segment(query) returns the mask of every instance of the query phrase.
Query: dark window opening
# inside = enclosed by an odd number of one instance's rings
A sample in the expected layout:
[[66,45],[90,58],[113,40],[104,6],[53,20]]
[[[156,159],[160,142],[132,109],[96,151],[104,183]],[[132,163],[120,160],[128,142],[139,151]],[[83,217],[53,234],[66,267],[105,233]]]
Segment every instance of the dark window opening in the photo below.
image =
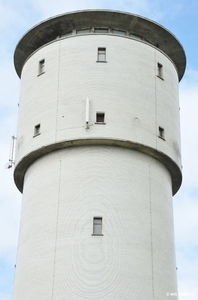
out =
[[162,66],[159,62],[157,65],[157,72],[158,78],[159,76],[162,80],[163,76],[163,64]]
[[93,220],[93,235],[102,235],[102,217],[94,217]]
[[36,136],[40,134],[40,124],[39,124],[35,126],[34,131],[34,136]]
[[114,29],[111,31],[115,34],[124,35],[126,35],[126,31]]
[[163,139],[164,140],[165,140],[165,136],[164,129],[161,127],[159,127],[159,137]]
[[96,33],[108,33],[108,28],[95,28],[94,31]]
[[39,64],[39,70],[38,75],[40,75],[44,73],[45,71],[45,60],[44,59],[40,61]]
[[106,62],[106,48],[98,48],[98,54],[97,61],[100,62]]
[[96,123],[104,123],[105,118],[105,114],[103,113],[96,113]]
[[85,28],[83,29],[78,30],[77,29],[76,34],[85,34],[90,33],[90,28]]

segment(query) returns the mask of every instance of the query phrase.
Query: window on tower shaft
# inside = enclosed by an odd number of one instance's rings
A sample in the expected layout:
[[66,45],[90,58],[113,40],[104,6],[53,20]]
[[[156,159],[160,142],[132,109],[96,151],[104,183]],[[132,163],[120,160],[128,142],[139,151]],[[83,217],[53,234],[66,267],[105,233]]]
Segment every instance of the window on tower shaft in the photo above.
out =
[[94,217],[93,220],[93,234],[91,235],[102,235],[102,217]]
[[160,127],[159,126],[159,130],[158,137],[164,140],[165,140],[165,135],[164,128]]
[[97,112],[96,115],[96,124],[105,124],[105,113],[101,112]]
[[163,65],[159,63],[157,63],[157,76],[162,79],[163,79]]
[[44,60],[39,61],[39,65],[38,76],[44,73],[45,71],[45,59],[42,59]]
[[35,126],[34,129],[34,136],[32,137],[34,137],[40,134],[40,124],[39,124]]
[[106,48],[98,48],[97,62],[106,62]]

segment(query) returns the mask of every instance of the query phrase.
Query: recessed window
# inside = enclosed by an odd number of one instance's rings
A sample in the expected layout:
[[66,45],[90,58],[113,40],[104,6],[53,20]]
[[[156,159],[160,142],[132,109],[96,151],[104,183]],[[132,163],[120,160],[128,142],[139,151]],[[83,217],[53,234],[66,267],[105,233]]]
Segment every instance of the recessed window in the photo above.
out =
[[161,78],[162,80],[163,78],[163,65],[159,63],[157,65],[157,76]]
[[72,35],[72,31],[70,32],[68,32],[63,35],[60,36],[60,38],[65,37]]
[[90,32],[90,28],[86,28],[84,29],[76,30],[76,34],[86,34]]
[[38,75],[40,75],[44,73],[45,71],[45,60],[44,59],[40,61],[39,62],[39,68]]
[[135,39],[140,40],[144,39],[142,37],[133,33],[131,33],[128,35],[134,38]]
[[95,28],[94,31],[96,33],[108,33],[108,28]]
[[165,140],[165,135],[164,128],[160,127],[159,126],[159,131],[158,135],[159,133],[158,137],[163,138],[161,139]]
[[100,62],[106,62],[106,48],[98,48],[98,54],[97,61]]
[[93,235],[102,235],[102,217],[94,217],[93,220]]
[[96,115],[96,123],[106,124],[105,123],[105,113],[99,112],[97,112]]
[[34,136],[36,136],[40,134],[40,124],[39,124],[35,126],[34,129]]
[[119,30],[115,29],[114,29],[111,31],[115,34],[122,35],[126,35],[126,31]]

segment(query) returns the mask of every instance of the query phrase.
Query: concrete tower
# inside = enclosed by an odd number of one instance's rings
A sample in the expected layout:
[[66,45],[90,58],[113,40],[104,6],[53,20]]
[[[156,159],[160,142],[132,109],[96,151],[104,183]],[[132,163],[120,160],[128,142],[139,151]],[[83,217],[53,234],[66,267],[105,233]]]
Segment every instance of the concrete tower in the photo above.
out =
[[167,299],[167,293],[177,293],[172,202],[172,196],[178,191],[182,180],[181,169],[178,84],[184,73],[186,61],[184,50],[176,38],[166,29],[152,21],[136,15],[108,10],[89,10],[64,14],[49,19],[37,25],[25,34],[16,47],[14,58],[16,71],[21,79],[21,92],[19,106],[16,163],[14,177],[16,185],[23,194],[23,201],[14,293],[13,300],[122,300],[156,300]]

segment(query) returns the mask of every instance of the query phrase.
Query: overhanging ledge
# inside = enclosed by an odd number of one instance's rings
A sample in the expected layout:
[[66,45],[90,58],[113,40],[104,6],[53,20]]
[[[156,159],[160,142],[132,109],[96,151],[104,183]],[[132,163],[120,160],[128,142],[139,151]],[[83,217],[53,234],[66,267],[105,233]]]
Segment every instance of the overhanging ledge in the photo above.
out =
[[112,146],[125,148],[141,152],[150,156],[154,158],[163,164],[167,168],[170,173],[172,181],[172,192],[174,196],[179,189],[181,185],[182,181],[182,176],[181,171],[177,164],[168,156],[163,153],[158,151],[155,149],[142,144],[137,143],[126,140],[103,139],[97,138],[99,139],[81,139],[64,141],[42,147],[28,154],[19,161],[15,168],[14,173],[14,180],[17,187],[19,191],[23,192],[24,177],[27,170],[31,164],[39,158],[54,151],[70,147],[85,146],[91,146],[89,145],[95,146],[99,145],[104,146]]
[[56,39],[58,36],[63,35],[69,31],[76,30],[88,27],[105,27],[122,29],[144,37],[168,56],[174,63],[177,69],[179,80],[182,78],[186,67],[186,56],[183,47],[174,35],[162,26],[155,22],[146,18],[134,14],[117,11],[107,10],[82,10],[84,11],[79,11],[62,14],[48,19],[38,24],[28,31],[19,42],[15,50],[14,59],[15,68],[18,75],[20,77],[24,63],[33,52],[44,45]]

